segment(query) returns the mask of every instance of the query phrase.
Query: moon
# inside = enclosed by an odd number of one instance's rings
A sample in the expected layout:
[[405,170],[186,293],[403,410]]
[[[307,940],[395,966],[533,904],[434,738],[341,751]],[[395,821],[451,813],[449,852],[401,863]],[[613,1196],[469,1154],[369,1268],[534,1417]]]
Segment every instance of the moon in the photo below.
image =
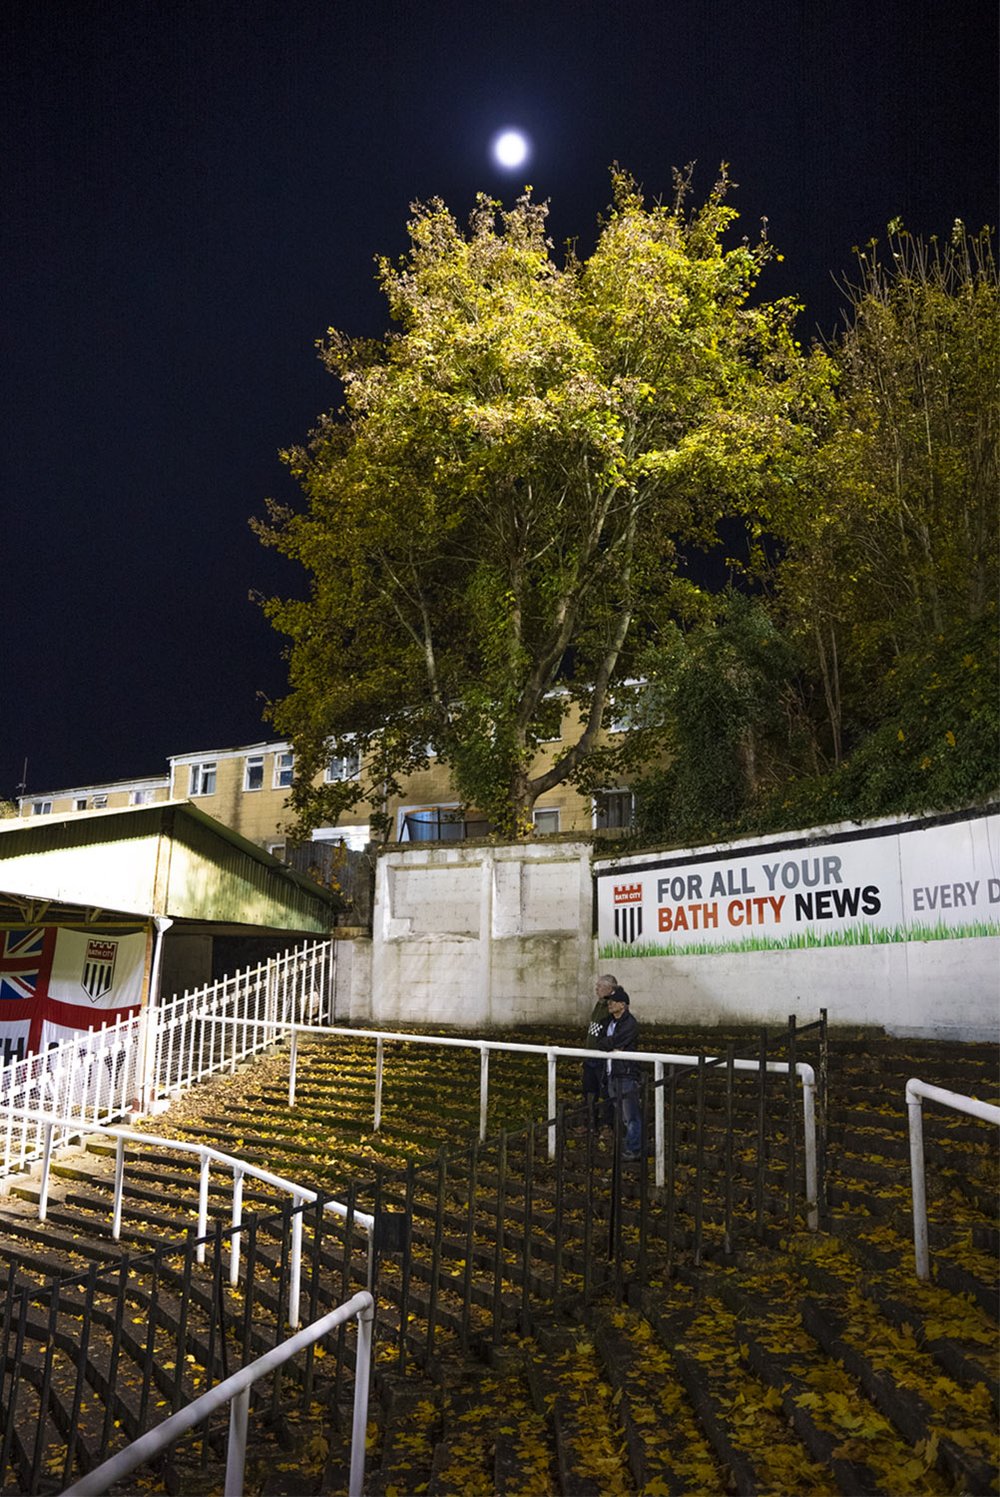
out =
[[497,164],[506,170],[512,170],[522,165],[527,159],[530,152],[530,143],[523,132],[514,128],[506,128],[497,134],[492,143],[492,153]]

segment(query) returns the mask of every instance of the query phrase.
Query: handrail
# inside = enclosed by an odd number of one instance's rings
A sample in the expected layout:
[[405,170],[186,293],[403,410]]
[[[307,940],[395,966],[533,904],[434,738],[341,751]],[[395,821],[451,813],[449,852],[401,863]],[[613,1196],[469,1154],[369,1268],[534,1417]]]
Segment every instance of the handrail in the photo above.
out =
[[358,1326],[349,1485],[349,1497],[361,1497],[363,1488],[374,1300],[369,1291],[359,1291],[352,1298],[216,1385],[66,1488],[61,1497],[100,1497],[142,1464],[153,1459],[228,1402],[231,1406],[224,1491],[227,1497],[243,1497],[250,1389],[252,1385],[356,1315]]
[[[0,1066],[0,1099],[21,1098],[22,1103],[66,1110],[111,1125],[133,1109],[155,1110],[160,1101],[185,1086],[221,1070],[234,1071],[239,1061],[282,1039],[286,1013],[298,1014],[301,1020],[331,1019],[330,979],[334,966],[334,942],[317,940],[197,988],[145,1006],[112,1025],[95,1023],[101,1015],[94,1012],[90,1029],[74,1031],[45,1052],[35,1052]],[[8,1174],[41,1157],[41,1134],[30,1138],[27,1124],[15,1133],[14,1116],[9,1112],[0,1133],[0,1174]],[[218,1044],[220,1011],[238,1016],[233,1042]]]
[[[381,1121],[384,1044],[385,1040],[477,1050],[480,1054],[480,1141],[486,1138],[489,1053],[496,1051],[545,1055],[548,1068],[548,1158],[556,1157],[556,1063],[559,1057],[593,1059],[598,1055],[626,1055],[630,1061],[653,1065],[655,1084],[655,1184],[661,1188],[665,1183],[663,1065],[698,1066],[701,1056],[645,1051],[605,1052],[583,1047],[548,1046],[519,1042],[460,1039],[452,1036],[433,1036],[291,1022],[285,1029],[291,1033],[288,1106],[295,1107],[298,1033],[369,1039],[376,1041],[376,1078],[373,1128],[378,1131]],[[792,1068],[802,1085],[807,1221],[810,1230],[818,1230],[818,1199],[815,1102],[816,1081],[813,1067],[805,1062],[770,1062],[763,1063],[766,1072],[787,1075]],[[733,1058],[734,1069],[758,1073],[761,1068],[759,1061]],[[722,1057],[705,1056],[705,1064],[713,1064]]]
[[[43,1124],[44,1140],[37,1219],[46,1221],[53,1132],[59,1126],[80,1137],[96,1135],[116,1139],[116,1157],[111,1239],[119,1241],[123,1206],[125,1143],[131,1141],[199,1156],[200,1166],[196,1259],[203,1264],[208,1230],[208,1189],[210,1168],[213,1161],[233,1170],[230,1251],[230,1285],[235,1287],[239,1281],[243,1178],[249,1176],[290,1195],[297,1210],[293,1219],[288,1294],[288,1321],[294,1330],[299,1324],[299,1292],[301,1277],[302,1206],[317,1201],[320,1193],[208,1145],[168,1138],[123,1127],[90,1124],[85,1120],[55,1115],[35,1109],[14,1108],[18,1115]],[[373,1262],[375,1217],[355,1209],[351,1214],[356,1225],[367,1233],[370,1283]],[[323,1210],[346,1219],[350,1209],[342,1202],[333,1199],[323,1202]]]
[[922,1103],[924,1098],[978,1119],[1000,1125],[1000,1107],[926,1083],[918,1078],[911,1078],[906,1082],[905,1097],[908,1111],[912,1207],[916,1274],[918,1279],[927,1280],[930,1276],[922,1118]]

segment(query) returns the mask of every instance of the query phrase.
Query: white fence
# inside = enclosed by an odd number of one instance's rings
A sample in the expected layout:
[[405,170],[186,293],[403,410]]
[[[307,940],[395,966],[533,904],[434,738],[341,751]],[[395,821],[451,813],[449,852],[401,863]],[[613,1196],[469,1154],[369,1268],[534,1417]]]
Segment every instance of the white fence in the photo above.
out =
[[[491,1052],[533,1054],[545,1058],[547,1069],[548,1127],[548,1153],[554,1159],[556,1146],[557,1062],[559,1058],[592,1060],[604,1053],[590,1048],[563,1047],[501,1041],[484,1041],[404,1032],[309,1026],[309,1032],[376,1042],[373,1128],[377,1132],[381,1124],[385,1042],[393,1042],[478,1051],[480,1058],[480,1139],[485,1142],[488,1110],[489,1060]],[[654,1093],[654,1163],[656,1187],[662,1188],[666,1179],[664,1066],[698,1068],[699,1056],[663,1052],[627,1051],[628,1061],[653,1067]],[[818,1230],[818,1189],[815,1097],[816,1079],[812,1065],[798,1061],[793,1067],[802,1090],[807,1220],[810,1230]],[[291,1024],[288,1096],[289,1109],[295,1107],[298,1039],[302,1026]],[[734,1070],[760,1073],[760,1061],[733,1059]],[[790,1068],[789,1062],[765,1062],[765,1072],[788,1075]],[[627,1053],[612,1051],[611,1056]]]
[[[141,1144],[144,1149],[160,1150],[197,1159],[199,1167],[199,1200],[196,1233],[196,1262],[205,1263],[209,1228],[210,1175],[213,1165],[232,1176],[229,1283],[235,1289],[239,1283],[244,1180],[248,1177],[287,1195],[295,1209],[291,1215],[287,1320],[294,1330],[300,1325],[300,1291],[302,1256],[303,1205],[318,1201],[318,1192],[211,1146],[169,1138],[116,1126],[90,1127],[74,1118],[65,1119],[48,1112],[29,1113],[28,1120],[38,1125],[43,1138],[37,1219],[43,1223],[47,1216],[51,1160],[56,1137],[82,1137],[93,1131],[115,1142],[116,1150],[111,1236],[114,1241],[121,1240],[127,1143]],[[355,1229],[367,1235],[368,1284],[373,1283],[375,1217],[359,1210],[350,1211],[344,1202],[333,1199],[324,1201],[323,1210],[341,1218],[351,1217]]]
[[151,1064],[145,1101],[148,1107],[221,1070],[234,1070],[239,1062],[274,1045],[292,1023],[325,1024],[332,1022],[334,946],[333,942],[315,942],[224,978],[214,984],[177,996],[151,1013]]
[[49,1049],[0,1067],[0,1177],[12,1174],[43,1158],[47,1148],[58,1148],[82,1131],[111,1124],[137,1108],[145,1111],[210,1075],[235,1068],[241,1060],[266,1049],[285,1036],[293,1023],[328,1024],[332,1021],[334,942],[312,942],[198,989],[179,995],[110,1026],[75,1034]]
[[913,1225],[916,1276],[926,1281],[930,1275],[923,1137],[922,1104],[925,1099],[972,1117],[1000,1126],[1000,1107],[926,1083],[918,1078],[909,1078],[904,1091],[908,1114]]
[[51,1136],[53,1148],[66,1143],[75,1131],[65,1119],[79,1119],[81,1123],[95,1128],[125,1114],[136,1094],[141,1027],[138,1015],[97,1031],[89,1031],[64,1040],[45,1053],[35,1053],[0,1068],[0,1125],[3,1129],[0,1174],[6,1175],[20,1171],[43,1156],[46,1139],[45,1114],[64,1120]]

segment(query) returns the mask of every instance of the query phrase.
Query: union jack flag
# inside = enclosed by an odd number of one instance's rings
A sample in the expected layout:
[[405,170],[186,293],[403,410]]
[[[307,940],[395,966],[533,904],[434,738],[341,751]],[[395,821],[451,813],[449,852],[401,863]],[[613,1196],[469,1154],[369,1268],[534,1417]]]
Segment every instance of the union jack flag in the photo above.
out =
[[42,928],[0,931],[0,1001],[29,1002],[46,995],[51,967],[54,939],[54,930]]

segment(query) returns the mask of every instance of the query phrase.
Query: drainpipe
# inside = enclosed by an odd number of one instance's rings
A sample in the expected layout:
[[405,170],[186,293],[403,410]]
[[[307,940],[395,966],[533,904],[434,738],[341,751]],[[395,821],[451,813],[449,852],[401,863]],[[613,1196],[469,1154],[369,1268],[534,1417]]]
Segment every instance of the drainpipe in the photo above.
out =
[[155,1079],[156,1042],[160,975],[163,939],[165,933],[174,923],[170,917],[158,915],[153,917],[155,932],[154,946],[146,1005],[141,1012],[139,1029],[137,1074],[138,1088],[134,1110],[139,1114],[146,1112],[151,1104]]

